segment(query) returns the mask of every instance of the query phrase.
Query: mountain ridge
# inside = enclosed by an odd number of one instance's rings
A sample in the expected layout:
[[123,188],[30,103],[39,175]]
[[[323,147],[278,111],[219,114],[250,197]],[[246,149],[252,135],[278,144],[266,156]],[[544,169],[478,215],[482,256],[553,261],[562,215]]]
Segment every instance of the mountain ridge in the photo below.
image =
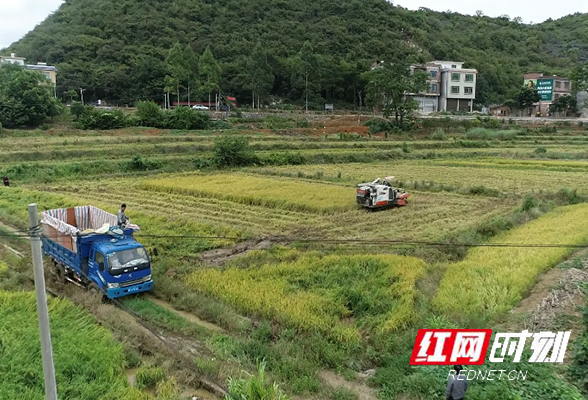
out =
[[200,53],[209,45],[223,69],[223,91],[245,99],[250,94],[240,78],[249,54],[257,41],[263,43],[276,78],[271,94],[296,100],[301,97],[291,81],[289,65],[306,40],[323,59],[324,70],[319,82],[322,97],[328,101],[356,102],[353,92],[361,88],[357,78],[374,60],[406,58],[421,62],[436,59],[454,59],[479,70],[477,102],[488,103],[506,100],[521,85],[523,72],[535,70],[562,75],[568,74],[573,64],[588,59],[588,14],[576,14],[535,25],[527,25],[502,17],[473,16],[422,9],[414,11],[392,5],[383,0],[274,0],[97,0],[67,0],[54,14],[6,50],[28,58],[29,62],[43,61],[58,66],[58,93],[84,86],[88,97],[130,103],[142,99],[159,100],[163,95],[163,80],[166,73],[164,59],[176,40]]

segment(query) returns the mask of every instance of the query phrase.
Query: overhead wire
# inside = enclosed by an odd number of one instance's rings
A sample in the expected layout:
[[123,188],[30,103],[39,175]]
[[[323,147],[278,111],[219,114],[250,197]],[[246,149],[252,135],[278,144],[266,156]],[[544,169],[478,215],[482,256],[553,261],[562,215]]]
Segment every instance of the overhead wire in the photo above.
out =
[[[198,240],[227,241],[234,241],[236,242],[246,240],[270,241],[276,243],[291,243],[320,244],[366,246],[382,245],[395,246],[421,246],[444,247],[480,247],[503,248],[573,248],[582,249],[588,247],[588,245],[576,244],[554,243],[459,243],[403,239],[343,239],[315,238],[290,236],[276,237],[264,237],[248,238],[236,236],[206,235],[166,235],[144,234],[138,234],[133,236],[138,240],[145,238],[150,239]],[[4,233],[0,232],[0,237],[11,238],[31,238],[29,231],[16,230],[9,233]],[[47,238],[55,239],[64,235],[42,235]]]

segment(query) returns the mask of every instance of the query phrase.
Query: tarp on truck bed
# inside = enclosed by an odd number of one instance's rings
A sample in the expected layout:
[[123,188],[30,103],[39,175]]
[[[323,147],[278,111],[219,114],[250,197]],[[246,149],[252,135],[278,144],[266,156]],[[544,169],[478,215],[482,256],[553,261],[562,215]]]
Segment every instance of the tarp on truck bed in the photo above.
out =
[[[117,222],[117,216],[93,206],[92,205],[49,210],[41,212],[41,222],[43,225],[44,235],[51,238],[65,247],[76,252],[76,239],[78,232],[82,235],[92,233],[106,224],[109,226],[116,226]],[[140,228],[133,226],[136,231]]]

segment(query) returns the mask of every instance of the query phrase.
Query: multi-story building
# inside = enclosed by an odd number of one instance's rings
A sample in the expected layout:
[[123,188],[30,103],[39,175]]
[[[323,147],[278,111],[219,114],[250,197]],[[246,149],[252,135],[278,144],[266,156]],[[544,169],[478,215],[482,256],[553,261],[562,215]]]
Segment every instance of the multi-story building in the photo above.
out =
[[465,111],[472,112],[476,93],[477,70],[463,68],[463,62],[443,61],[433,61],[424,65],[414,65],[410,67],[412,72],[420,70],[427,72],[428,76],[427,88],[426,92],[417,94],[411,94],[412,97],[419,102],[419,110],[424,111]]
[[56,78],[57,68],[53,66],[49,66],[45,63],[40,62],[36,65],[29,65],[25,63],[26,58],[18,57],[13,53],[9,56],[0,56],[0,68],[2,64],[15,64],[28,68],[26,69],[34,70],[38,71],[45,75],[54,87],[56,84]]
[[535,104],[535,112],[539,112],[543,115],[548,115],[549,107],[553,102],[554,100],[562,96],[572,96],[572,82],[568,78],[549,75],[544,75],[543,73],[533,72],[524,75],[524,85],[531,87],[536,88],[541,98],[540,102]]
[[428,77],[426,90],[422,93],[415,94],[411,94],[411,97],[419,103],[418,111],[427,112],[435,112],[439,110],[439,101],[441,90],[441,82],[442,72],[439,65],[431,63],[428,63],[424,65],[411,65],[411,73],[419,71],[426,73]]

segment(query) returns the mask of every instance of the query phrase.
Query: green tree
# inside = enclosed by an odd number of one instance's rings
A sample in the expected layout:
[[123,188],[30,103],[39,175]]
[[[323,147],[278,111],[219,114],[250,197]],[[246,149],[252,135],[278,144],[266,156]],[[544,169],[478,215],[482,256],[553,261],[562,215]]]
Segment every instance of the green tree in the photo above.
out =
[[256,98],[257,96],[257,108],[260,109],[260,98],[269,94],[274,84],[275,78],[271,67],[268,61],[266,53],[260,42],[258,42],[252,52],[247,62],[246,68],[247,72],[247,87],[252,91],[253,107],[255,110]]
[[564,116],[568,116],[576,114],[577,110],[577,101],[575,97],[568,95],[564,96],[561,96],[555,99],[549,107],[551,112],[564,113]]
[[368,82],[366,92],[366,102],[370,105],[377,109],[383,109],[385,117],[395,116],[396,125],[402,127],[404,124],[404,119],[407,115],[418,107],[418,103],[409,95],[420,93],[426,89],[427,75],[422,72],[416,72],[412,75],[407,65],[399,64],[385,64],[365,74],[364,77]]
[[306,41],[303,45],[300,51],[291,61],[292,74],[291,78],[293,87],[298,89],[303,92],[305,100],[305,111],[308,112],[308,96],[316,94],[317,86],[319,79],[319,59],[316,54],[313,47],[309,41]]
[[256,157],[250,146],[248,138],[244,136],[228,135],[216,137],[213,147],[214,157],[215,164],[220,167],[229,167],[247,165],[256,162]]
[[534,88],[527,86],[523,86],[515,96],[514,98],[518,105],[519,110],[524,110],[529,108],[533,106],[533,105],[541,100],[541,97],[538,92],[536,88]]
[[203,92],[208,94],[210,105],[211,99],[211,92],[218,92],[220,89],[222,70],[215,58],[209,46],[208,45],[199,59],[198,70],[200,78],[200,87]]
[[180,86],[185,82],[186,82],[189,75],[188,68],[184,54],[184,50],[178,41],[170,50],[166,59],[166,65],[168,73],[166,77],[166,86],[172,86],[176,88],[178,103],[180,102]]
[[188,94],[188,102],[190,105],[191,94],[192,90],[198,88],[198,62],[199,60],[197,55],[191,46],[187,45],[183,52],[184,58],[184,64],[186,67],[186,79]]
[[39,124],[48,118],[58,115],[61,111],[56,99],[53,98],[53,88],[47,84],[45,76],[38,72],[29,70],[16,65],[3,65],[0,69],[0,124],[6,128],[13,128],[21,126],[35,125]]
[[63,100],[66,101],[73,102],[74,100],[79,98],[79,96],[78,92],[72,89],[69,90],[64,92],[63,91],[62,96]]

